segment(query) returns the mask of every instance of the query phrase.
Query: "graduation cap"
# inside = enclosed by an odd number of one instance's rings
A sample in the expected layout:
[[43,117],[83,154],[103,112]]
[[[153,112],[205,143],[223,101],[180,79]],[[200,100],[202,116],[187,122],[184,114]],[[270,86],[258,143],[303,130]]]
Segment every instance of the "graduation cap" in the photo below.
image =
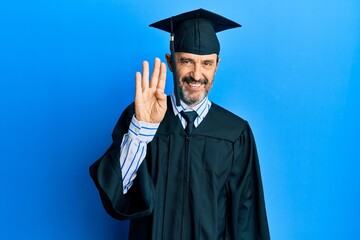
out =
[[178,93],[177,74],[176,69],[175,52],[184,52],[202,55],[206,55],[215,53],[219,55],[220,49],[220,45],[216,33],[225,30],[238,27],[241,27],[241,25],[233,21],[219,15],[203,9],[196,10],[180,14],[151,24],[150,26],[171,33],[170,48],[172,61],[174,82],[174,88],[176,99],[176,105],[179,106],[180,104]]

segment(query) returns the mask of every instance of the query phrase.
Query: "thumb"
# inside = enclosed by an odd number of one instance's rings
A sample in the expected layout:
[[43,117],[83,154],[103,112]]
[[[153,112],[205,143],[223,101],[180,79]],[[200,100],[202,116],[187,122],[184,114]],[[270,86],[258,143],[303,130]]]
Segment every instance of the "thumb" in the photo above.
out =
[[157,99],[162,100],[166,100],[167,95],[162,91],[162,90],[158,89],[155,91],[155,95]]

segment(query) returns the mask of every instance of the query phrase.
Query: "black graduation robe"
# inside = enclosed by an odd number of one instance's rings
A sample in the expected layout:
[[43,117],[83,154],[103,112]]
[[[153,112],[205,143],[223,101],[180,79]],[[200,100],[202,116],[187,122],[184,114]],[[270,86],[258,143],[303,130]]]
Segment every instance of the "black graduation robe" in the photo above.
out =
[[207,115],[200,124],[193,132],[191,136],[187,137],[178,117],[174,114],[168,97],[168,109],[164,118],[159,127],[153,140],[148,144],[146,157],[139,169],[133,185],[127,194],[123,194],[123,190],[119,158],[120,146],[123,136],[127,131],[134,112],[134,104],[130,105],[122,114],[113,132],[113,143],[104,155],[90,167],[90,173],[99,191],[104,207],[110,216],[120,220],[130,219],[129,239],[142,240],[150,239],[157,240],[188,240],[195,239],[212,240],[227,239],[231,240],[250,239],[270,239],[266,214],[263,191],[257,152],[254,139],[248,123],[239,117],[213,103]]

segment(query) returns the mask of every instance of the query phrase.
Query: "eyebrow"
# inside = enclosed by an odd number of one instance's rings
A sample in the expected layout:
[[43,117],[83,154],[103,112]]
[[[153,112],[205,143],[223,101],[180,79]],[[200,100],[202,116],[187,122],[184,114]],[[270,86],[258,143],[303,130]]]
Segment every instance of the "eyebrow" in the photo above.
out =
[[187,57],[182,57],[181,56],[180,61],[184,61],[185,60],[194,62],[194,59]]
[[212,59],[206,59],[201,62],[206,62],[213,63],[216,61]]
[[[181,56],[180,61],[186,61],[184,60],[188,61],[195,62],[195,60],[191,58],[187,57],[182,57]],[[213,59],[203,59],[205,60],[201,60],[201,63],[207,62],[209,63],[213,63],[216,61]]]

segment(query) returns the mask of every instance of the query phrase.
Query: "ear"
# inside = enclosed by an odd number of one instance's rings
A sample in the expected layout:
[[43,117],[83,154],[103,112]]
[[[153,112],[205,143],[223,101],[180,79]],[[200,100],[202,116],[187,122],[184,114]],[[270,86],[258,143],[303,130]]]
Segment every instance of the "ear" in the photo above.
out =
[[171,72],[173,72],[172,67],[171,54],[165,54],[165,59],[166,57],[167,64]]
[[222,58],[218,57],[216,65],[215,74],[217,70],[220,62],[222,60],[220,59]]

